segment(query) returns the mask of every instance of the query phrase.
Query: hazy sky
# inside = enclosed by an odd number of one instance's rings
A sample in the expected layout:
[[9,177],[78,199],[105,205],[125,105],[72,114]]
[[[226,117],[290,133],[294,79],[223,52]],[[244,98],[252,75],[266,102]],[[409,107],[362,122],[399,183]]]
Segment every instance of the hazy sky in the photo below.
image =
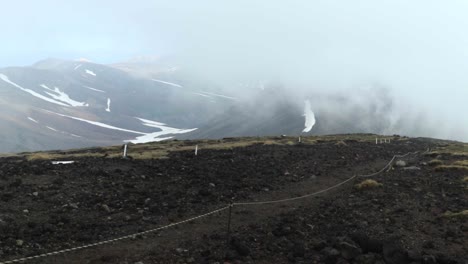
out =
[[430,109],[435,118],[449,118],[455,126],[468,128],[468,7],[468,1],[395,0],[313,1],[236,0],[230,1],[175,1],[66,0],[14,0],[1,3],[0,67],[16,65],[28,65],[47,57],[70,59],[85,57],[100,63],[116,62],[138,55],[175,55],[190,69],[219,80],[236,77],[262,78],[277,77],[289,84],[304,89],[317,89],[348,90],[375,82],[392,88],[397,97],[423,109]]

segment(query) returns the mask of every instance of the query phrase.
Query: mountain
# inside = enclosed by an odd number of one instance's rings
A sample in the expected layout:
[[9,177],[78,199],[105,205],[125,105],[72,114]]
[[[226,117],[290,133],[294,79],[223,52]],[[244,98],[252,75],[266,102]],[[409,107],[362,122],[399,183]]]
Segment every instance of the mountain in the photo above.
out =
[[401,131],[407,134],[421,135],[414,130],[429,131],[428,126],[419,115],[413,118],[407,110],[403,118],[395,115],[397,107],[393,98],[383,89],[355,91],[349,94],[333,94],[317,89],[305,90],[301,95],[280,83],[254,80],[220,84],[193,75],[169,58],[139,57],[124,62],[107,65],[94,63],[84,59],[74,61],[47,59],[28,67],[13,67],[0,69],[0,152],[14,152],[115,145],[127,142],[140,143],[170,139],[193,139],[249,136],[288,135],[293,136],[313,134],[368,133],[390,134]]
[[0,69],[0,152],[11,152],[82,147],[101,145],[120,144],[125,141],[136,142],[157,141],[194,130],[219,113],[229,108],[235,101],[231,97],[212,93],[212,87],[191,85],[187,86],[178,79],[177,75],[165,76],[157,80],[158,74],[151,77],[138,76],[114,67],[85,61],[67,61],[48,58],[29,67],[15,67]]

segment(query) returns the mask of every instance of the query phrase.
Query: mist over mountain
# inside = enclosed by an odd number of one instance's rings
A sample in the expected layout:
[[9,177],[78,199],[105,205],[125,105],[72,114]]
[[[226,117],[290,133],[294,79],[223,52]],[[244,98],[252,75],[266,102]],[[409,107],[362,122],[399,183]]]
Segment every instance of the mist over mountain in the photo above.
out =
[[[413,136],[443,136],[444,131],[424,113],[411,108],[392,94],[392,90],[382,85],[376,84],[348,92],[328,92],[319,88],[309,89],[299,89],[291,87],[279,80],[240,80],[224,83],[198,78],[170,59],[148,58],[143,57],[110,65],[97,64],[84,59],[72,61],[52,59],[40,61],[29,67],[13,67],[0,69],[0,103],[1,152],[13,152],[122,144],[126,142],[137,143],[175,139],[219,138],[241,136],[290,135],[308,135],[351,133],[403,134]],[[315,122],[307,129],[305,113],[310,113]]]

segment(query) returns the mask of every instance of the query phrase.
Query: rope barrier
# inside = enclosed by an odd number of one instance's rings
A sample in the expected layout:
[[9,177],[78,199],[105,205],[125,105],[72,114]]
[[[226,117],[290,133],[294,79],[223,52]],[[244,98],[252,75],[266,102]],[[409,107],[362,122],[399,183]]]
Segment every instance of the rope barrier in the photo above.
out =
[[[275,200],[255,202],[245,202],[233,203],[221,208],[201,215],[160,227],[141,232],[136,233],[116,238],[72,248],[55,251],[38,255],[0,262],[0,264],[9,264],[56,255],[70,252],[106,244],[127,239],[134,238],[137,236],[152,233],[178,225],[189,222],[232,208],[234,206],[238,206],[259,205],[280,203],[302,199],[321,194],[327,192],[347,183],[350,181],[359,177],[370,177],[375,176],[383,172],[386,168],[390,166],[396,158],[402,158],[412,154],[420,153],[417,151],[415,152],[410,152],[403,155],[395,155],[385,167],[375,173],[367,175],[355,175],[337,184],[325,189],[312,193],[301,196],[290,198]],[[428,153],[429,148],[425,153]]]
[[302,199],[313,196],[329,191],[338,187],[350,181],[355,178],[356,178],[356,176],[352,176],[346,180],[326,189],[322,190],[309,194],[297,197],[284,199],[267,201],[257,202],[247,202],[233,203],[234,206],[249,205],[258,205],[269,204],[278,203],[296,200]]
[[363,178],[367,178],[376,176],[380,174],[386,170],[388,168],[389,168],[396,158],[403,158],[409,155],[415,155],[420,152],[417,151],[415,152],[410,152],[403,155],[394,155],[387,165],[385,165],[382,169],[377,172],[371,174],[365,175],[360,175],[357,177]]
[[133,238],[137,236],[152,233],[178,225],[196,220],[225,210],[231,206],[225,206],[225,207],[212,211],[202,215],[197,216],[184,220],[177,222],[164,226],[137,233],[103,241],[81,246],[52,252],[42,254],[33,256],[16,259],[8,261],[0,262],[0,264],[8,264],[21,262],[29,260],[41,258],[70,252],[78,250],[106,244],[122,240]]

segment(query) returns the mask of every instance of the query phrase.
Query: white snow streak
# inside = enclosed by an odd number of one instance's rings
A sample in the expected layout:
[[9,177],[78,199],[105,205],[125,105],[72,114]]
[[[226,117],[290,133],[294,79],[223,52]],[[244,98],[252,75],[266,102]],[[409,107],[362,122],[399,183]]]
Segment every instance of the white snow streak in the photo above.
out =
[[[66,103],[73,107],[82,106],[87,106],[89,105],[84,102],[79,102],[72,99],[64,92],[60,91],[60,89],[54,86],[55,90],[52,90],[55,94],[49,92],[45,92],[49,95],[55,99]],[[47,89],[51,90],[52,89],[46,88]]]
[[105,109],[107,112],[111,112],[110,108],[111,100],[110,98],[107,98],[107,108]]
[[[173,134],[181,134],[191,132],[198,128],[190,129],[182,129],[174,128],[170,127],[163,123],[158,122],[140,118],[136,118],[143,122],[142,124],[149,127],[159,128],[162,131],[147,133],[126,129],[117,127],[94,121],[92,121],[80,118],[67,115],[61,114],[43,109],[43,111],[72,119],[91,124],[97,126],[109,129],[132,133],[141,135],[132,140],[124,140],[124,142],[128,142],[136,144],[139,143],[156,142],[173,138],[171,137],[161,137],[161,136]],[[71,134],[75,137],[76,135]]]
[[52,161],[51,163],[54,165],[65,164],[72,164],[76,161]]
[[184,87],[178,84],[173,83],[160,80],[154,79],[150,79],[153,81],[165,84],[176,87],[182,88]]
[[56,132],[60,132],[59,131],[51,127],[47,126],[45,127]]
[[96,76],[96,74],[92,71],[87,69],[85,70],[87,74],[94,76]]
[[37,123],[39,122],[31,117],[28,117],[29,120],[33,122]]
[[153,127],[161,129],[161,131],[146,134],[142,136],[137,137],[133,140],[125,140],[125,142],[135,143],[134,144],[141,143],[156,142],[173,138],[171,137],[160,137],[163,136],[173,134],[179,134],[188,133],[193,131],[197,129],[198,128],[190,129],[181,129],[169,127],[166,124],[158,122],[140,118],[136,118],[143,122],[142,124],[146,126]]
[[220,97],[233,100],[237,100],[237,98],[223,95],[213,93],[204,91],[201,92],[204,94],[213,96]]
[[63,103],[52,99],[35,92],[29,89],[24,88],[21,86],[9,80],[8,76],[4,75],[5,74],[0,74],[0,79],[1,79],[6,82],[32,95],[45,101],[59,105],[64,106],[70,106],[68,105]]
[[305,127],[303,131],[301,132],[308,132],[312,129],[316,122],[314,113],[311,108],[311,104],[309,100],[306,100],[305,103],[304,111],[305,121]]
[[85,88],[95,91],[103,93],[105,93],[105,91],[94,88],[87,86],[82,86]]
[[55,91],[44,84],[41,84],[40,87],[41,87],[48,90],[53,91]]
[[125,129],[117,127],[110,125],[105,124],[100,122],[92,121],[80,118],[67,115],[61,114],[43,109],[43,111],[44,111],[55,114],[60,116],[65,117],[83,122],[91,124],[97,126],[109,129],[115,130],[132,133],[135,134],[145,135],[147,133],[131,130]]
[[81,64],[77,65],[74,69],[75,70],[79,69],[82,65],[83,64]]
[[194,94],[205,97],[212,99],[212,97],[208,95],[200,93],[193,92],[195,93],[192,94]]

